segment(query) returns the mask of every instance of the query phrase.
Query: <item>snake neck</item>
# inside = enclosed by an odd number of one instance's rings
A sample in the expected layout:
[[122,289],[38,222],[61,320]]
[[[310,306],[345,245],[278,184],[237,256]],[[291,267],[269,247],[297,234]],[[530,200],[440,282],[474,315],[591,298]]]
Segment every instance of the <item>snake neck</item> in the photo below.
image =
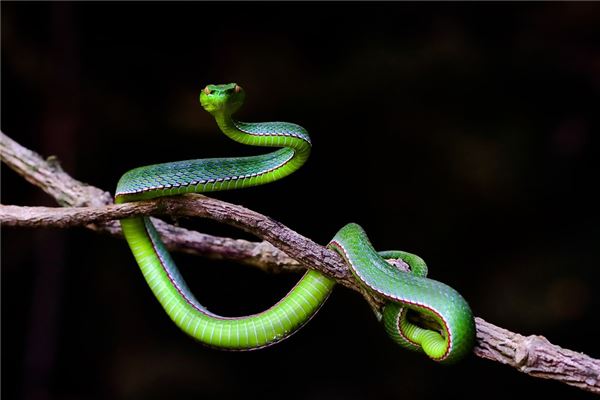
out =
[[225,112],[221,113],[212,113],[221,131],[230,138],[235,141],[246,145],[268,147],[277,147],[282,148],[275,153],[288,153],[285,164],[277,168],[278,179],[288,175],[300,168],[307,160],[311,151],[311,143],[310,138],[306,130],[302,127],[296,124],[285,122],[267,122],[251,123],[239,121],[233,118],[230,113]]
[[267,122],[251,123],[239,121],[233,118],[231,114],[225,112],[212,114],[222,132],[235,141],[247,145],[269,147],[287,147],[293,150],[299,155],[310,152],[311,146],[310,137],[304,128],[296,124],[285,122]]

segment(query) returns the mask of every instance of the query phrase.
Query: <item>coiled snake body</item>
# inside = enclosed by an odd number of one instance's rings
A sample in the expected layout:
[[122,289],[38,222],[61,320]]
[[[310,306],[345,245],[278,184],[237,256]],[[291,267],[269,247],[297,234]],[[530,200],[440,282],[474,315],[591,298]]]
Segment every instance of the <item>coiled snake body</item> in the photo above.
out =
[[[423,351],[434,360],[447,363],[459,360],[471,351],[474,340],[474,321],[468,304],[455,290],[442,283],[426,278],[427,268],[424,262],[417,256],[401,251],[376,252],[361,227],[355,224],[347,224],[335,236],[328,246],[341,255],[354,275],[363,286],[389,301],[383,311],[383,324],[388,333],[399,345],[412,350]],[[200,101],[205,110],[212,114],[223,133],[238,142],[249,145],[280,148],[270,153],[249,157],[202,159],[151,165],[130,170],[121,177],[116,189],[116,202],[120,203],[193,192],[198,193],[235,189],[264,184],[285,177],[299,168],[308,158],[311,148],[311,141],[305,129],[298,125],[284,122],[247,123],[231,118],[244,101],[244,91],[234,83],[222,85],[209,85],[201,92]],[[314,270],[308,270],[287,295],[269,309],[254,315],[233,318],[220,316],[210,312],[198,302],[185,282],[150,219],[144,216],[120,220],[124,235],[149,286],[171,319],[186,333],[209,346],[237,350],[249,350],[268,346],[286,338],[296,331],[316,313],[333,288],[335,281]],[[407,318],[408,309],[427,315],[438,323],[440,330],[421,327]],[[403,259],[411,268],[411,273],[403,272],[387,262],[386,258]]]

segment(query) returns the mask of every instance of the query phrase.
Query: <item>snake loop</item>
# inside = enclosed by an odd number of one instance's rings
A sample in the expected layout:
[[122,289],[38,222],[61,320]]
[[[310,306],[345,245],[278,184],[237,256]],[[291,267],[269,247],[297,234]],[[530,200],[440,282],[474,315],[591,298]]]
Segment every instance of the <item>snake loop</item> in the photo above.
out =
[[[355,224],[348,224],[337,233],[329,247],[341,254],[359,283],[390,302],[383,309],[383,320],[386,331],[397,343],[406,348],[424,352],[433,359],[442,362],[453,362],[465,356],[471,349],[474,339],[474,322],[468,305],[458,293],[445,284],[426,278],[427,266],[418,256],[398,251],[376,253],[361,227]],[[302,166],[310,154],[311,142],[307,131],[299,125],[285,122],[248,123],[235,120],[232,116],[244,102],[245,93],[238,85],[233,83],[222,85],[209,85],[201,92],[200,101],[205,110],[211,113],[223,133],[235,141],[248,145],[279,148],[271,153],[247,157],[200,159],[158,164],[132,169],[122,176],[117,186],[115,202],[121,203],[186,193],[203,193],[241,188],[269,183],[287,176]],[[145,217],[133,217],[121,220],[123,233],[148,284],[165,311],[180,329],[206,345],[233,350],[251,350],[271,345],[288,337],[305,324],[318,310],[326,300],[336,282],[317,271],[309,270],[287,295],[269,309],[253,315],[238,317],[223,317],[210,312],[198,302],[185,282],[150,219]],[[441,332],[418,326],[407,318],[408,309],[425,314],[439,322]],[[385,258],[400,258],[411,266],[411,273],[401,272],[386,262]]]

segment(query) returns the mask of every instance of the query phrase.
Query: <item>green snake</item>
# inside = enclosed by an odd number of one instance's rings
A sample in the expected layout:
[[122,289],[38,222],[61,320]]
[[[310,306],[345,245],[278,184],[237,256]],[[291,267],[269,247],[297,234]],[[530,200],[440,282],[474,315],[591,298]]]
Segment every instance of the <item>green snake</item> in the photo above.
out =
[[[362,286],[388,301],[382,311],[383,324],[390,337],[403,347],[424,353],[434,360],[451,364],[469,354],[474,343],[475,331],[474,319],[467,303],[459,293],[443,283],[427,278],[427,266],[419,256],[400,251],[376,252],[360,225],[348,224],[337,233],[328,246],[342,256],[351,272]],[[201,106],[212,115],[221,131],[233,140],[247,145],[279,148],[269,153],[246,157],[201,159],[158,164],[133,169],[125,173],[118,182],[115,202],[120,203],[188,193],[203,193],[242,188],[264,184],[283,178],[303,165],[311,152],[311,141],[306,130],[299,125],[285,122],[248,123],[235,120],[232,115],[242,106],[246,93],[236,83],[208,86],[200,93]],[[210,312],[198,302],[187,285],[149,217],[132,217],[121,220],[123,233],[148,284],[165,311],[179,328],[192,337],[209,346],[233,350],[250,350],[268,346],[287,338],[305,324],[318,310],[328,297],[335,284],[334,280],[315,270],[308,270],[288,294],[270,308],[257,314],[239,317],[223,317]],[[438,324],[439,329],[425,328],[411,320],[409,313],[423,313]],[[410,272],[404,272],[385,260],[390,258],[401,259],[410,266]]]

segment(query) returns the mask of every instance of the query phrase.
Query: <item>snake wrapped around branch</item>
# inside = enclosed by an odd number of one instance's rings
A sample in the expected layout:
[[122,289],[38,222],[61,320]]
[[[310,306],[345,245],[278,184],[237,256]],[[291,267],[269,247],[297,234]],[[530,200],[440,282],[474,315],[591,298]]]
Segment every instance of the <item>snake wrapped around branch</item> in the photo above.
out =
[[[388,335],[404,348],[423,352],[436,362],[447,363],[458,361],[472,351],[475,335],[474,320],[469,306],[461,295],[446,284],[427,278],[427,266],[419,256],[400,251],[376,252],[361,226],[351,223],[339,230],[328,246],[342,256],[351,272],[361,285],[386,300],[382,320]],[[297,124],[282,122],[247,123],[236,120],[233,115],[243,103],[246,93],[236,83],[208,86],[200,93],[200,103],[215,119],[220,130],[231,139],[246,145],[278,148],[270,153],[247,157],[199,159],[158,164],[136,168],[125,173],[117,183],[116,204],[185,193],[201,193],[237,189],[269,183],[289,175],[304,164],[311,152],[311,140],[306,130]],[[197,300],[186,283],[149,217],[133,217],[121,220],[124,235],[149,286],[164,309],[177,326],[189,335],[208,346],[233,350],[250,350],[269,346],[286,338],[303,326],[320,309],[335,285],[334,280],[315,270],[308,270],[295,286],[277,303],[265,311],[252,315],[237,317],[225,317],[212,313]],[[436,321],[439,329],[421,326],[408,317],[408,313],[421,313]],[[410,272],[401,271],[385,259],[401,259],[409,265]]]

